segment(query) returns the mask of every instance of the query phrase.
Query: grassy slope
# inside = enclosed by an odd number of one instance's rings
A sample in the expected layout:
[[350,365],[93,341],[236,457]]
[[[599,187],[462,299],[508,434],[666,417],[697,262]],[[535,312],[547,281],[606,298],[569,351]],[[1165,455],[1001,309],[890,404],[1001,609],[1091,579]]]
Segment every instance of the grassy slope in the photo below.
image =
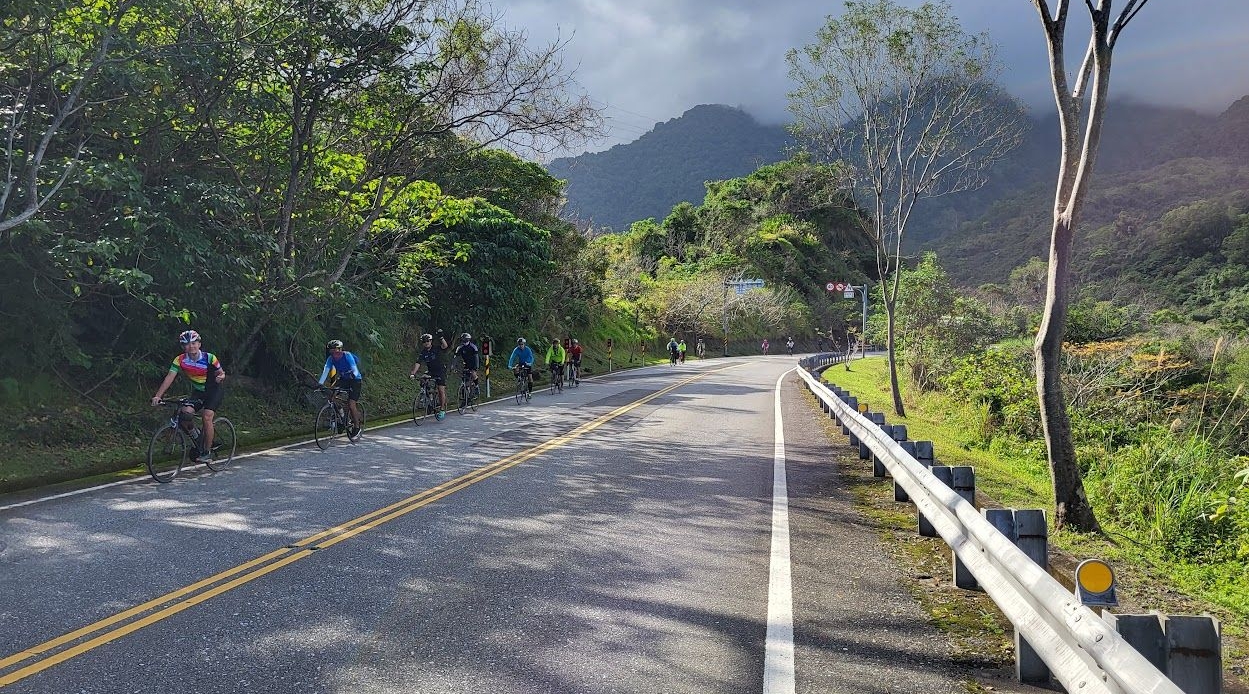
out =
[[[1051,544],[1062,552],[1081,558],[1098,557],[1110,561],[1117,571],[1123,608],[1117,612],[1156,610],[1172,614],[1213,613],[1223,622],[1225,637],[1224,665],[1230,672],[1243,674],[1249,663],[1243,638],[1249,629],[1249,567],[1242,565],[1216,566],[1172,563],[1140,544],[1104,514],[1098,518],[1108,534],[1104,537],[1051,531]],[[1046,465],[1029,456],[1012,457],[970,447],[982,414],[941,394],[912,395],[904,391],[909,416],[901,419],[891,414],[886,362],[882,357],[852,362],[850,372],[838,365],[824,372],[825,379],[852,392],[875,411],[885,411],[890,422],[907,424],[910,439],[933,441],[937,459],[947,465],[975,465],[978,491],[1005,507],[1044,508],[1052,520],[1053,496]]]

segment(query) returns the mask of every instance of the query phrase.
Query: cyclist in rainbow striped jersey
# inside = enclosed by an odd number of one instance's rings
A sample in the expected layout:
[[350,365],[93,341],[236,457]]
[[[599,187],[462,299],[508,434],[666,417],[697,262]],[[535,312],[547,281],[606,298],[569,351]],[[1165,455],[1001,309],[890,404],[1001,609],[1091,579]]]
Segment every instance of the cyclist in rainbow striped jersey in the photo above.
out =
[[201,337],[195,330],[186,330],[179,335],[179,341],[183,347],[183,353],[174,358],[166,376],[151,401],[153,406],[158,406],[161,399],[179,373],[183,374],[191,384],[190,397],[199,401],[198,407],[189,406],[182,408],[179,417],[185,426],[198,408],[202,416],[203,428],[196,462],[211,462],[211,453],[214,436],[214,417],[223,399],[224,390],[221,385],[226,375],[217,357],[201,349]]

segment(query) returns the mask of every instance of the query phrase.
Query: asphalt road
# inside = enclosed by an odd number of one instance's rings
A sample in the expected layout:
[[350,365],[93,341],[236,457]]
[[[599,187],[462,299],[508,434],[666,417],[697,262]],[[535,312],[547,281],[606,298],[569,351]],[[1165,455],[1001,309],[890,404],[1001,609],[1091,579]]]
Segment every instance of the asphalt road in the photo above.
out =
[[[763,692],[768,659],[768,692],[963,692],[943,639],[926,626],[870,528],[861,523],[839,482],[814,407],[791,372],[797,360],[782,356],[655,367],[592,380],[559,396],[537,393],[530,404],[498,403],[464,416],[370,430],[358,445],[293,448],[244,459],[222,473],[194,471],[166,486],[143,480],[0,511],[0,686],[6,692],[256,692],[295,693]],[[786,495],[773,503],[777,412],[783,424]],[[780,637],[767,657],[770,593],[774,634],[784,637],[784,616],[792,604],[792,652]],[[788,529],[788,562],[778,562],[773,528]]]

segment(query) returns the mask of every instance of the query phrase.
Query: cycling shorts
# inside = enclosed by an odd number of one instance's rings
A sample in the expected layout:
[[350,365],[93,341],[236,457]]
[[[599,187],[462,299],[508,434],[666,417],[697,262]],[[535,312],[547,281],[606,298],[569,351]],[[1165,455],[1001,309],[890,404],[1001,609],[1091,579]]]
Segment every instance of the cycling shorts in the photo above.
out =
[[340,379],[337,384],[337,387],[344,389],[348,391],[347,396],[348,400],[353,401],[357,401],[360,399],[362,390],[362,380],[354,379]]
[[200,402],[195,408],[196,412],[204,410],[218,411],[223,400],[224,394],[224,388],[219,385],[214,383],[213,387],[206,388],[205,391],[193,391],[187,396]]

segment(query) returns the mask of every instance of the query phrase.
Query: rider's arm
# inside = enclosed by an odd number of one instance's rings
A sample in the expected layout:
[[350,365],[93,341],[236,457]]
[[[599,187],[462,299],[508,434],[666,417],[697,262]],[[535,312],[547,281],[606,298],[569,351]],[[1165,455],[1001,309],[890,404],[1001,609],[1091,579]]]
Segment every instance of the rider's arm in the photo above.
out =
[[509,357],[508,364],[509,369],[515,368],[518,359],[519,353],[519,347],[513,349]]
[[410,374],[410,377],[415,377],[418,372],[419,372],[421,364],[421,359],[420,361],[419,355],[417,361],[415,362]]
[[332,357],[327,357],[323,370],[323,371],[318,380],[318,385],[324,385],[325,382],[329,375],[330,370],[332,366]]
[[362,375],[359,369],[357,361],[354,354],[346,353],[347,361],[352,375],[358,380],[362,380]]
[[167,389],[171,386],[177,374],[177,371],[176,367],[172,367],[159,387],[152,399],[153,403],[155,403],[162,398]]

